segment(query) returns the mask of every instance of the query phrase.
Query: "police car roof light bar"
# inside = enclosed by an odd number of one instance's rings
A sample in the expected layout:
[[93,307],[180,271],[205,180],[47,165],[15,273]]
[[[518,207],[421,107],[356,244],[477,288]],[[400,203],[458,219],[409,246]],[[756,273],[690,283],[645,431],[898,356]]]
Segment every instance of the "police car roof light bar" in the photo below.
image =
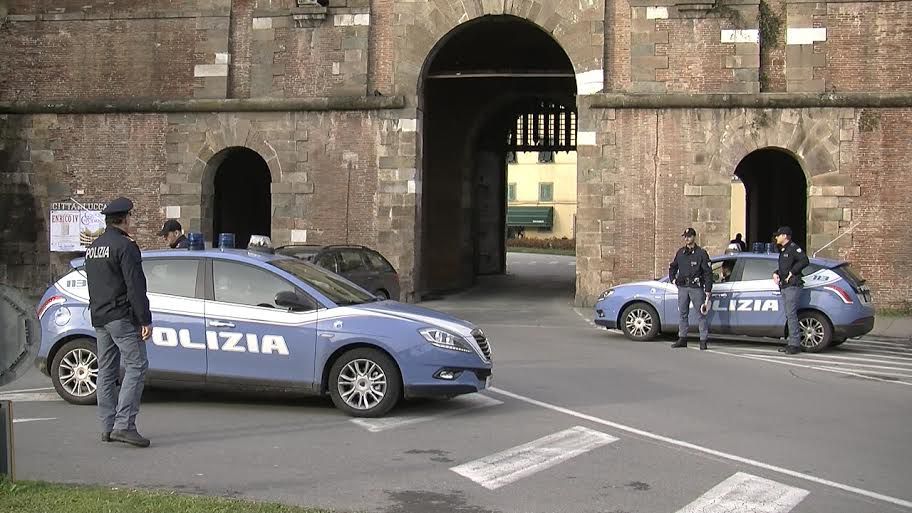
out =
[[187,236],[189,243],[188,249],[191,250],[197,250],[197,251],[205,249],[205,242],[203,234],[198,232],[188,232]]
[[251,235],[248,245],[248,251],[256,251],[260,252],[273,253],[274,251],[273,245],[270,237],[263,235]]
[[235,249],[235,233],[219,233],[219,247],[221,250],[228,249]]

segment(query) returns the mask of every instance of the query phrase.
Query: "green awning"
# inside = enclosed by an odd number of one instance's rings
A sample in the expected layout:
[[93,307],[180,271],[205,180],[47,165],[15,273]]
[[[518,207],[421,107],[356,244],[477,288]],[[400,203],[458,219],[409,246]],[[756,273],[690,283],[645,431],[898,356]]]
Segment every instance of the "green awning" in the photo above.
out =
[[508,207],[507,216],[507,225],[518,227],[536,227],[551,228],[553,224],[553,207],[535,207],[529,206],[525,207],[519,206],[514,207]]

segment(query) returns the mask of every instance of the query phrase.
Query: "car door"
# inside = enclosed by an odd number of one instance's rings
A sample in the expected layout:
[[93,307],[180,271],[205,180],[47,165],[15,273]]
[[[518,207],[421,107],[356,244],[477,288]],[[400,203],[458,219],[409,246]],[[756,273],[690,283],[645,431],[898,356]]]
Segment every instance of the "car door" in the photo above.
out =
[[339,274],[339,261],[337,252],[333,251],[322,253],[315,258],[315,264],[335,274]]
[[389,262],[378,252],[371,250],[365,250],[364,254],[374,272],[378,275],[378,283],[377,288],[385,290],[391,299],[398,300],[400,295],[400,288],[398,274]]
[[[708,316],[711,334],[728,334],[733,333],[734,327],[730,303],[732,299],[732,294],[735,259],[730,258],[712,261],[713,284],[711,296],[711,306]],[[696,319],[692,318],[691,324],[695,324]]]
[[339,250],[339,258],[340,274],[351,281],[368,291],[372,293],[378,289],[377,274],[372,271],[363,257],[363,251],[356,249],[343,249]]
[[205,329],[202,260],[194,258],[145,258],[142,264],[147,283],[147,291],[153,318],[151,342],[147,347],[149,366],[148,374],[150,379],[204,382],[207,369],[207,355],[205,343]]
[[206,382],[309,389],[314,384],[314,359],[316,339],[316,311],[290,311],[275,304],[275,297],[279,292],[292,291],[303,297],[307,296],[285,278],[266,268],[232,260],[212,259],[209,267],[211,292],[205,304],[206,322],[206,340],[210,355]]
[[736,270],[739,279],[733,282],[731,311],[732,319],[738,334],[757,336],[782,336],[785,323],[784,310],[781,303],[781,291],[772,279],[772,272],[778,268],[777,258],[738,258],[740,265]]

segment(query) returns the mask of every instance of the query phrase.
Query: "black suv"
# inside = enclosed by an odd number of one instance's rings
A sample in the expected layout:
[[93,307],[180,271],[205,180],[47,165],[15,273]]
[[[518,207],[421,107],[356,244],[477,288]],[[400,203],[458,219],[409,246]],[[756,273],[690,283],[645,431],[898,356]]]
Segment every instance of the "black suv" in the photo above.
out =
[[386,299],[399,299],[400,291],[399,278],[397,272],[389,262],[378,252],[365,246],[355,245],[288,245],[277,248],[275,253],[290,256],[314,263],[353,282],[377,296]]

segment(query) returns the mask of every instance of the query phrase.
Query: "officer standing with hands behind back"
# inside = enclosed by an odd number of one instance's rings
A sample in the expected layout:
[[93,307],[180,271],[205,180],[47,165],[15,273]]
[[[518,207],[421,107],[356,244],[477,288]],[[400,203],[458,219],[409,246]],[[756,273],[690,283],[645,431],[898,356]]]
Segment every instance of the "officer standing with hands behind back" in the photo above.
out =
[[778,351],[791,355],[801,352],[800,328],[798,317],[798,305],[803,285],[802,270],[809,265],[809,259],[800,246],[792,240],[793,233],[790,227],[782,226],[773,234],[779,249],[778,268],[772,275],[773,280],[780,288],[786,316],[788,331],[788,339],[787,346]]
[[679,327],[679,340],[670,347],[678,348],[687,347],[687,336],[689,328],[689,313],[691,302],[698,312],[699,322],[700,350],[706,350],[708,335],[707,315],[713,279],[708,253],[695,243],[696,231],[692,228],[688,228],[681,234],[685,245],[678,250],[670,265],[669,272],[669,280],[678,287]]
[[[135,241],[130,237],[132,201],[122,197],[112,201],[101,213],[105,215],[106,231],[87,248],[85,266],[90,298],[89,302],[92,324],[97,333],[98,373],[97,380],[97,402],[102,431],[102,442],[118,441],[141,447],[148,447],[150,442],[138,433],[135,422],[144,388],[144,378],[148,363],[145,341],[150,339],[152,319],[148,297],[146,280],[141,263],[141,252]],[[125,373],[118,398],[116,394],[116,382],[119,372],[119,359],[124,363]]]

